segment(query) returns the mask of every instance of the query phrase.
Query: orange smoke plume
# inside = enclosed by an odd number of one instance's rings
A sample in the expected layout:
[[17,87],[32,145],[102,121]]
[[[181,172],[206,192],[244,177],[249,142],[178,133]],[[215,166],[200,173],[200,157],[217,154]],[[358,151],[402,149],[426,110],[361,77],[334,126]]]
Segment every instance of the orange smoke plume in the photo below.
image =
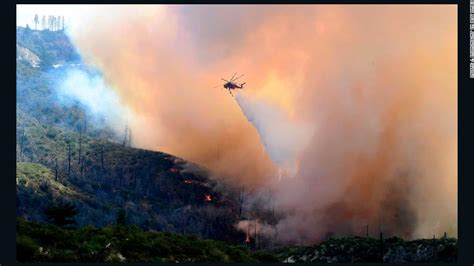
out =
[[[457,17],[455,5],[429,5],[297,6],[211,6],[138,6],[108,8],[108,18],[87,13],[80,27],[71,27],[70,35],[85,59],[103,72],[105,79],[134,114],[131,124],[136,145],[145,148],[167,152],[209,167],[217,179],[253,188],[273,189],[276,207],[291,213],[277,225],[281,241],[319,241],[326,233],[355,234],[366,224],[379,225],[385,232],[408,237],[425,237],[437,233],[457,234],[457,49]],[[212,88],[235,72],[244,72],[247,84],[240,96],[250,104],[244,111],[223,88]],[[282,158],[291,165],[291,179],[275,179],[281,169],[280,162],[273,158]],[[282,115],[275,119],[274,112],[245,112],[274,105]],[[278,129],[288,129],[287,134],[280,134]]]

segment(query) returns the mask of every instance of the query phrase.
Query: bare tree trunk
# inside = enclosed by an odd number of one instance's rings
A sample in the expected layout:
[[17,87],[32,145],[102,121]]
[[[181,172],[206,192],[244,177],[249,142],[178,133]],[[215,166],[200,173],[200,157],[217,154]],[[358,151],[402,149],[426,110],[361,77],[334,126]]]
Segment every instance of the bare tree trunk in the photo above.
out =
[[23,127],[22,132],[20,138],[20,150],[19,159],[20,161],[24,161],[23,154],[24,148],[26,137],[25,131]]
[[242,217],[243,206],[244,200],[244,189],[243,186],[240,190],[239,199],[239,219],[243,218]]
[[82,145],[82,130],[80,130],[79,143],[79,148],[78,161],[78,165],[81,166],[81,161]]
[[58,181],[58,161],[56,157],[55,162],[55,181]]
[[148,159],[147,162],[147,182],[151,177],[151,172],[150,159]]
[[71,146],[69,142],[68,147],[68,177],[70,177],[71,169]]
[[134,174],[133,172],[134,178],[133,188],[136,192],[137,184],[137,178],[138,174],[136,169],[135,167]]
[[80,167],[80,173],[81,179],[83,177],[84,165],[85,157],[85,155],[82,159]]
[[105,173],[104,162],[104,143],[102,143],[101,146],[101,177],[102,179]]
[[120,168],[119,175],[119,182],[118,186],[121,187],[122,185],[123,180],[124,172],[123,166],[118,166],[120,167],[119,170]]
[[128,143],[127,141],[128,129],[128,124],[126,124],[125,130],[124,141],[123,139],[123,144],[124,148]]
[[87,120],[84,116],[84,123],[83,128],[80,129],[79,134],[80,132],[79,141],[79,150],[78,161],[78,165],[81,166],[82,152],[82,136],[86,134]]

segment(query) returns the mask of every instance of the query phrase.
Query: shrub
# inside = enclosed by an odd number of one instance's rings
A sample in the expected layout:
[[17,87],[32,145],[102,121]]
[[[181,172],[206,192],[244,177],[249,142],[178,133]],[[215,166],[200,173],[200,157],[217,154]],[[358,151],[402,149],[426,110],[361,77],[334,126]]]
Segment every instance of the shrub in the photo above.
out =
[[16,240],[16,247],[17,251],[16,252],[18,261],[23,262],[34,261],[35,257],[39,250],[39,246],[34,240],[27,236],[21,235],[17,235]]

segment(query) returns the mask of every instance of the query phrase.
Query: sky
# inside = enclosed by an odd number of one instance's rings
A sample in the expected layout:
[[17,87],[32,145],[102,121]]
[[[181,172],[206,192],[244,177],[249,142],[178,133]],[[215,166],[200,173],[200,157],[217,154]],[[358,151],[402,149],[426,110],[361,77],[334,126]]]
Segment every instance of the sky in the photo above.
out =
[[[290,213],[276,225],[280,242],[316,243],[329,233],[358,234],[366,224],[379,224],[385,232],[409,238],[428,237],[445,233],[457,236],[457,7],[453,5],[260,5],[138,6],[83,6],[17,6],[18,24],[27,23],[38,13],[56,12],[70,19],[67,33],[86,62],[103,72],[104,84],[117,95],[119,106],[109,104],[107,108],[119,110],[124,107],[132,113],[128,118],[136,147],[167,152],[210,168],[214,178],[252,191],[257,196],[269,190],[279,211]],[[233,97],[223,89],[214,87],[236,72],[244,74],[245,88]]]

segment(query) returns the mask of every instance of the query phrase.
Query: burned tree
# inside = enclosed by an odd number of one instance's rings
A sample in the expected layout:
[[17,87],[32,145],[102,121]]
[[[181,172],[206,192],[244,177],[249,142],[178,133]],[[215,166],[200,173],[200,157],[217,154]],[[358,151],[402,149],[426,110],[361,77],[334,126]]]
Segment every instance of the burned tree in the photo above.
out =
[[82,130],[80,130],[79,135],[79,144],[78,159],[78,163],[79,167],[81,165],[81,161],[82,147]]
[[124,147],[131,147],[131,130],[128,126],[128,124],[126,124],[124,136],[123,143],[122,143]]
[[26,129],[22,128],[19,139],[19,146],[20,150],[19,155],[19,160],[21,161],[23,160],[23,156],[25,145],[25,143],[27,139],[26,135],[25,130]]
[[35,30],[37,30],[37,27],[39,23],[39,18],[37,14],[35,14],[34,21],[35,26]]
[[85,156],[84,156],[81,162],[80,167],[80,176],[83,177],[84,171],[84,164],[86,159]]
[[244,200],[244,189],[242,186],[239,192],[239,219],[243,218],[242,217],[242,215]]
[[102,143],[101,146],[101,151],[100,149],[101,157],[101,177],[102,179],[105,173],[104,160],[104,143]]
[[55,158],[55,181],[58,181],[58,160],[59,159]]
[[71,171],[71,145],[72,144],[68,143],[68,177],[70,177]]
[[83,127],[80,128],[79,133],[79,148],[78,161],[78,165],[81,166],[82,150],[82,141],[83,135],[85,135],[86,134],[87,120],[85,116],[84,117],[84,123]]
[[126,124],[125,129],[124,137],[123,142],[123,146],[125,147],[128,142],[127,143],[128,129],[128,124]]

